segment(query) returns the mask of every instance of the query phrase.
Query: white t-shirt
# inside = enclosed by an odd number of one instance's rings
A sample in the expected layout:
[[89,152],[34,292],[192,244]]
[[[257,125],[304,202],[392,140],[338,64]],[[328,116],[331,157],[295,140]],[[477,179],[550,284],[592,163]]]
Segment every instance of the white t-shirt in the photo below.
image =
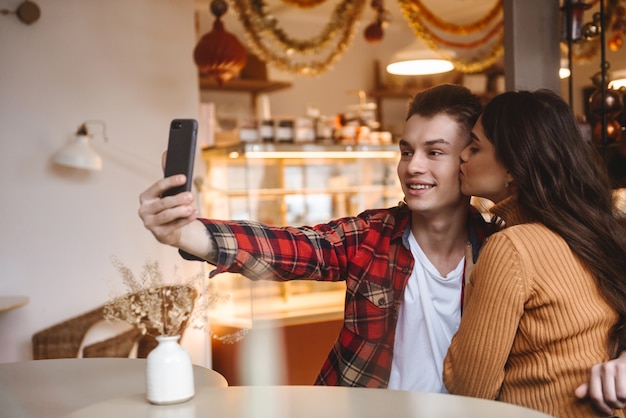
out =
[[443,278],[426,256],[411,233],[409,237],[410,248],[415,260],[414,267],[406,287],[396,327],[391,373],[388,389],[448,393],[442,380],[443,363],[453,335],[457,331],[460,321],[460,303],[464,264],[464,257],[455,269]]

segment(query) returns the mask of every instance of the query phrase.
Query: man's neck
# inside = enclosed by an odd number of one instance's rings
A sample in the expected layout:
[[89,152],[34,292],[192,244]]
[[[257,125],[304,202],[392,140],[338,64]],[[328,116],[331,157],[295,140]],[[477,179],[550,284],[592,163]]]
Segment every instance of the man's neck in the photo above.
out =
[[412,214],[412,224],[411,228],[413,235],[427,257],[442,275],[445,276],[451,271],[455,269],[460,261],[465,256],[465,248],[468,241],[467,219],[469,209],[469,205],[466,207],[460,207],[456,210],[431,216],[415,213]]

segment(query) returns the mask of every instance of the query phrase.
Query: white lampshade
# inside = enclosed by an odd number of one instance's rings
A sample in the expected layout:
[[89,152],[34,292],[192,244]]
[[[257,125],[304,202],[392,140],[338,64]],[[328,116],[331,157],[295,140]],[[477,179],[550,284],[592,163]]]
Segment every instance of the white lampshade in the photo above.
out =
[[56,164],[81,169],[98,171],[102,169],[102,159],[95,150],[94,151],[90,144],[90,135],[85,132],[83,133],[80,128],[74,141],[60,150],[55,154],[53,159]]
[[617,70],[619,71],[615,71],[610,74],[610,81],[608,85],[609,88],[613,90],[618,90],[621,88],[626,88],[626,70]]
[[[392,62],[386,67],[387,73],[398,75],[424,75],[448,72],[454,69],[454,64],[450,61],[442,58],[430,49],[420,40],[416,39],[413,43],[395,53],[392,58]],[[440,51],[447,56],[453,56],[452,51]]]

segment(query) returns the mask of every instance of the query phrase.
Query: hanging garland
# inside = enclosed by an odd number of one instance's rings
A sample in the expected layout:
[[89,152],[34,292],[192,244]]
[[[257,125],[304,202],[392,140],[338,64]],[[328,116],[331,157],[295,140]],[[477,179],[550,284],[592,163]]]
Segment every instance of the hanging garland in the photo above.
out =
[[301,8],[310,8],[315,7],[325,2],[327,0],[282,0],[284,3]]
[[414,30],[416,35],[420,37],[427,45],[430,48],[446,59],[452,62],[456,70],[465,73],[477,73],[485,70],[495,64],[504,53],[503,33],[500,34],[494,44],[486,54],[479,58],[464,59],[448,56],[440,51],[436,42],[434,42],[428,33],[421,32]]
[[435,27],[446,32],[457,35],[464,35],[480,31],[490,25],[500,14],[502,10],[502,5],[501,1],[496,1],[492,9],[483,17],[476,21],[466,25],[459,25],[444,21],[435,15],[429,8],[425,6],[421,0],[399,0],[403,8],[410,8],[413,12],[413,14],[419,16]]
[[[502,23],[502,19],[497,20],[495,25],[485,36],[475,41],[465,43],[448,41],[439,36],[422,23],[422,17],[429,14],[424,12],[424,7],[420,0],[398,0],[404,17],[415,34],[426,43],[428,47],[453,63],[456,70],[465,73],[474,73],[483,71],[497,62],[504,52]],[[484,28],[488,22],[493,22],[495,17],[501,10],[501,4],[499,0],[496,5],[481,19],[468,25],[453,25],[447,24],[434,16],[431,11],[431,16],[425,19],[440,26],[445,25],[448,32],[479,28]],[[465,59],[448,56],[440,51],[441,46],[466,49],[475,48],[487,45],[488,41],[498,35],[487,52],[478,57]]]
[[[300,75],[315,76],[327,71],[345,51],[354,38],[355,29],[367,0],[343,0],[335,8],[328,23],[319,34],[308,39],[296,39],[289,36],[280,26],[276,18],[270,13],[264,0],[230,0],[246,34],[251,49],[262,60],[280,69]],[[493,38],[499,35],[488,52],[477,58],[467,59],[451,57],[444,57],[453,62],[457,70],[468,73],[479,72],[494,64],[503,54],[502,18],[496,21],[494,26],[480,39],[468,42],[460,42],[449,41],[436,34],[425,25],[424,21],[446,32],[461,35],[482,30],[494,22],[501,12],[502,4],[498,0],[487,14],[476,21],[466,25],[459,25],[443,21],[425,6],[421,0],[398,0],[403,14],[414,33],[426,43],[430,49],[438,51],[441,46],[470,50],[486,45]],[[283,0],[283,2],[302,8],[315,7],[326,0]],[[311,55],[323,55],[325,50],[326,56],[312,60]]]
[[[354,38],[355,27],[364,8],[366,0],[344,0],[335,7],[330,20],[319,35],[303,40],[291,38],[278,24],[277,19],[268,12],[268,8],[263,0],[230,0],[244,28],[252,50],[263,60],[283,70],[301,75],[318,75],[328,70],[345,51]],[[497,62],[503,54],[503,22],[500,16],[502,9],[502,1],[496,1],[493,7],[481,18],[468,24],[460,25],[445,21],[437,16],[420,0],[398,0],[404,17],[415,34],[426,43],[428,47],[453,63],[458,71],[471,73],[483,71]],[[623,35],[626,31],[623,16],[619,16],[619,22],[615,23],[612,18],[614,9],[621,0],[605,0],[608,5],[608,22],[618,26],[612,39],[611,49],[616,50],[621,47]],[[594,38],[573,46],[573,59],[583,62],[589,60],[597,54],[598,44]],[[441,51],[440,47],[469,50],[486,46],[491,42],[490,48],[478,57],[463,59],[447,56]],[[492,25],[491,29],[479,39],[467,42],[447,40],[430,29],[427,25],[452,35],[465,35],[483,30]],[[320,5],[327,0],[282,0],[284,3],[304,9]],[[329,51],[326,57],[315,60],[310,59],[310,55],[321,54],[325,49]],[[600,0],[590,0],[590,5],[596,5]],[[304,56],[308,56],[309,62],[302,62]]]
[[[318,75],[328,70],[341,56],[354,38],[355,27],[366,4],[366,0],[343,0],[334,10],[330,21],[319,35],[307,40],[300,40],[291,38],[279,27],[276,19],[267,12],[267,7],[262,0],[230,0],[242,24],[252,50],[262,60],[282,70],[301,75],[311,76]],[[328,55],[318,60],[310,60],[306,62],[298,62],[297,58],[321,53],[323,48],[330,49]],[[273,47],[266,43],[274,43]]]
[[342,37],[351,30],[362,12],[366,0],[344,0],[335,7],[330,20],[321,33],[307,40],[301,40],[289,37],[283,29],[279,27],[276,18],[267,12],[267,7],[262,0],[231,0],[238,15],[246,31],[264,35],[270,40],[276,43],[281,50],[298,52],[304,54],[314,54],[319,52],[327,46],[338,33]]
[[[435,43],[452,48],[467,49],[474,49],[484,45],[492,38],[496,35],[502,33],[503,25],[503,20],[500,20],[482,37],[476,40],[468,42],[460,42],[448,41],[442,38],[431,31],[427,32]],[[419,15],[411,14],[411,18],[415,20],[416,24],[425,27],[420,19]]]

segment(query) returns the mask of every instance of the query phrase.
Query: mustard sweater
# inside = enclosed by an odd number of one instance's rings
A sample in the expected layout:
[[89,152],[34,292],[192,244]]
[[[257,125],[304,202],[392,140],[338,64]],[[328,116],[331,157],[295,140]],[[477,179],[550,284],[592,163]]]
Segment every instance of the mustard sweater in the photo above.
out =
[[[618,316],[607,304],[597,289],[593,278],[561,237],[539,223],[526,223],[515,196],[500,202],[491,211],[503,219],[508,227],[489,238],[480,255],[466,287],[467,297],[459,330],[453,338],[444,365],[444,382],[450,393],[498,400],[531,408],[559,417],[586,417],[599,416],[592,408],[590,402],[577,400],[573,391],[582,383],[587,382],[592,365],[609,360],[607,345],[609,331]],[[618,410],[615,415],[624,417],[624,410]]]

